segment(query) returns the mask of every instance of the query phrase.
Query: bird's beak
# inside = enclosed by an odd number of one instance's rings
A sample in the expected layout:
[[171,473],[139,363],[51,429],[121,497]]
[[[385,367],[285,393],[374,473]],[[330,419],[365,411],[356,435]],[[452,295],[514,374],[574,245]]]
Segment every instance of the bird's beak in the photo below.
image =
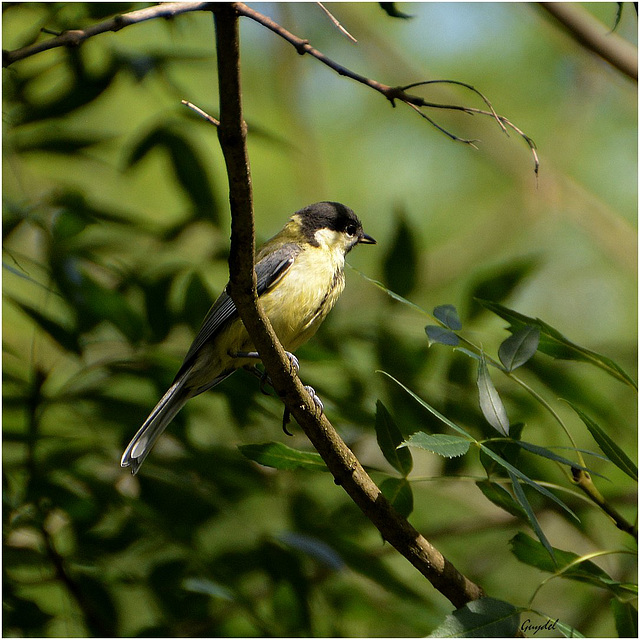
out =
[[359,238],[358,242],[360,243],[367,244],[377,244],[376,240],[372,237],[365,233],[362,233],[362,234]]

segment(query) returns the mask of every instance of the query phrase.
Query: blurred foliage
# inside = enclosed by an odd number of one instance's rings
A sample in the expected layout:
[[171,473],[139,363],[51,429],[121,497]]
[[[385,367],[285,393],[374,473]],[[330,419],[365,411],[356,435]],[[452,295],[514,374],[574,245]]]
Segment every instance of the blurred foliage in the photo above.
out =
[[[328,474],[313,472],[315,459],[299,430],[289,439],[281,431],[282,406],[243,371],[187,405],[134,478],[119,468],[121,451],[169,384],[209,304],[226,283],[229,224],[224,166],[213,128],[179,104],[185,97],[216,115],[216,92],[212,17],[201,13],[151,21],[92,38],[76,49],[52,49],[3,70],[3,536],[4,636],[425,636],[451,613],[450,604],[389,547]],[[383,285],[381,289],[349,269],[346,293],[315,339],[299,351],[302,378],[322,396],[327,414],[386,494],[455,565],[499,601],[479,605],[483,616],[523,606],[535,624],[558,618],[563,629],[598,637],[638,633],[632,582],[636,570],[631,538],[571,484],[560,463],[515,444],[521,439],[576,462],[571,443],[539,401],[493,367],[486,369],[511,421],[509,442],[488,442],[464,455],[450,428],[425,403],[480,443],[497,436],[478,405],[477,359],[427,338],[424,327],[437,321],[398,301],[400,295],[424,310],[455,304],[465,331],[445,322],[444,329],[476,344],[495,362],[508,324],[476,302],[485,299],[556,328],[590,353],[604,354],[627,372],[637,370],[637,87],[574,43],[531,4],[332,3],[331,10],[360,43],[353,47],[313,4],[262,4],[259,9],[348,68],[392,85],[445,77],[471,83],[537,142],[543,164],[537,184],[523,141],[503,136],[493,121],[442,112],[429,115],[462,137],[483,139],[478,151],[450,141],[401,104],[393,111],[381,97],[302,56],[258,25],[242,21],[243,73],[259,242],[278,230],[291,212],[319,199],[339,200],[354,208],[378,246],[350,253],[349,262]],[[586,456],[603,500],[630,521],[635,519],[636,483],[627,473],[636,466],[636,395],[629,386],[586,363],[558,361],[538,351],[516,373],[557,410],[579,449],[604,452],[628,470],[600,457]],[[77,28],[144,5],[133,3],[4,3],[3,47],[12,50],[68,28]],[[635,42],[636,14],[608,2],[587,9],[619,34]],[[509,472],[496,455],[528,478],[562,487],[554,494],[580,518],[579,523],[544,494],[509,484]],[[293,469],[274,471],[259,445],[274,441],[305,453]],[[449,103],[471,98],[439,84],[424,96]],[[427,451],[394,448],[418,430],[429,435]],[[543,544],[525,534],[530,528],[547,541],[561,564],[551,566]],[[422,405],[376,369],[386,371],[423,400]],[[464,622],[467,612],[447,619],[440,631]]]

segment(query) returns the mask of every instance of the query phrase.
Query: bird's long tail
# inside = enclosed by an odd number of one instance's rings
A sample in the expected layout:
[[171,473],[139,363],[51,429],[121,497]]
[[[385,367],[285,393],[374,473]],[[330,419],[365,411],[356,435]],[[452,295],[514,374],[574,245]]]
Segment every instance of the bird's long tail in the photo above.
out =
[[131,441],[124,452],[121,461],[121,467],[131,467],[132,474],[136,473],[158,438],[191,396],[183,387],[188,375],[182,375],[167,391],[140,428]]

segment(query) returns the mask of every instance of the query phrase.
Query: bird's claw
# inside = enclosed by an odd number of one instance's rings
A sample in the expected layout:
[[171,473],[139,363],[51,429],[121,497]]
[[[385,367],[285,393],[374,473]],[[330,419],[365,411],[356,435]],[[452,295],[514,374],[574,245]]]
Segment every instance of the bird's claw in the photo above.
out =
[[319,410],[321,415],[324,413],[324,407],[323,403],[320,398],[316,393],[313,387],[305,384],[304,388],[309,394],[312,398],[314,403]]
[[[304,388],[311,397],[317,409],[319,409],[321,416],[324,412],[324,407],[323,403],[315,391],[314,388],[309,385],[305,385]],[[285,434],[290,436],[294,435],[286,428],[290,421],[291,415],[289,410],[285,405],[283,416],[282,427]]]

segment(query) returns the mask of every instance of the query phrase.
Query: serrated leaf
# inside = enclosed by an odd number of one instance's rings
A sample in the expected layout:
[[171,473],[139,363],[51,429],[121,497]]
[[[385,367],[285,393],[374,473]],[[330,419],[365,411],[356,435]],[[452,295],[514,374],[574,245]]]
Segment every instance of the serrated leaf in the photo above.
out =
[[384,480],[380,485],[380,490],[387,500],[391,503],[401,516],[406,518],[413,512],[413,496],[410,484],[406,478],[396,478],[392,477]]
[[426,325],[425,331],[429,341],[429,345],[436,343],[442,344],[455,347],[459,345],[459,337],[452,331],[446,328],[435,325]]
[[404,441],[404,437],[398,428],[393,418],[382,402],[379,399],[376,404],[376,415],[375,426],[377,441],[380,448],[386,460],[399,472],[405,477],[411,472],[413,465],[413,461],[409,449],[397,447]]
[[415,433],[400,446],[405,447],[417,447],[448,458],[458,457],[467,453],[470,445],[470,440],[461,437],[447,434],[429,434],[421,431]]
[[638,638],[638,612],[631,602],[622,602],[616,598],[613,598],[610,603],[611,608],[614,616],[615,624],[618,637],[623,638]]
[[543,531],[522,487],[513,473],[508,472],[511,480],[515,498],[523,509],[526,514],[527,518],[538,538],[552,558],[554,558],[554,550]]
[[555,563],[550,557],[539,542],[524,533],[518,532],[510,541],[512,553],[522,562],[546,572],[565,578],[588,583],[601,588],[607,589],[617,594],[627,596],[632,592],[627,584],[613,580],[609,574],[589,559],[583,559],[575,553],[554,548]]
[[508,513],[512,515],[526,520],[527,516],[523,508],[503,486],[489,480],[476,481],[476,485],[488,500]]
[[481,451],[498,463],[501,466],[521,480],[533,487],[538,492],[552,500],[578,521],[580,521],[576,514],[561,500],[546,488],[531,479],[518,469],[502,458],[488,447],[478,442]]
[[478,365],[477,384],[479,395],[479,402],[482,413],[491,426],[504,436],[509,436],[509,421],[502,401],[491,379],[483,353],[481,359]]
[[462,329],[462,325],[456,307],[451,304],[447,304],[443,305],[440,305],[434,308],[433,313],[434,317],[444,324],[448,328],[454,331]]
[[582,420],[593,437],[605,455],[620,469],[630,477],[637,482],[638,480],[638,467],[604,430],[594,421],[571,402],[566,401]]
[[467,637],[514,637],[518,631],[519,621],[519,612],[514,606],[507,602],[488,597],[484,597],[470,602],[448,615],[443,623],[428,636],[431,637],[446,638]]
[[262,465],[282,470],[288,470],[301,468],[304,469],[318,471],[328,471],[326,466],[320,455],[314,452],[306,452],[297,450],[277,442],[272,442],[268,443],[244,445],[239,446],[239,450],[244,456]]
[[537,350],[540,339],[540,328],[533,326],[520,329],[516,331],[500,345],[498,352],[499,359],[508,371],[512,371],[526,363],[535,353]]
[[595,352],[575,344],[554,328],[538,318],[532,318],[507,308],[497,303],[476,298],[481,305],[509,322],[508,331],[514,332],[528,326],[537,326],[540,331],[540,338],[538,350],[557,359],[562,359],[586,362],[602,369],[614,377],[631,386],[637,390],[637,383],[618,365],[612,360]]

